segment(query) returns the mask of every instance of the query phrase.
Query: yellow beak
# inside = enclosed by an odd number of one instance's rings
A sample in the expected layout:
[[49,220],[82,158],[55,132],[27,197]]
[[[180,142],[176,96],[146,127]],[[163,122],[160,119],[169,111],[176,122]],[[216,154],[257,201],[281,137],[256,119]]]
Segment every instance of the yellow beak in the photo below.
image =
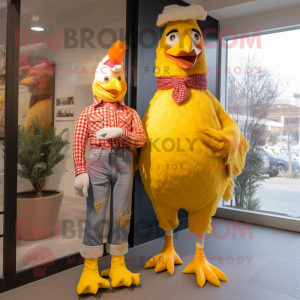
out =
[[103,89],[107,92],[113,97],[116,97],[121,91],[122,93],[123,88],[121,83],[118,79],[114,78],[107,84],[105,84],[99,83],[102,88]]
[[26,77],[28,78],[24,78],[21,82],[21,85],[23,85],[27,86],[28,91],[29,91],[33,90],[35,86],[35,82],[34,81],[31,77]]
[[187,53],[190,53],[192,49],[192,40],[190,36],[189,35],[185,35],[183,36],[182,36],[177,44],[173,47],[167,50],[166,53],[172,56],[177,56],[181,54],[180,52],[183,51]]
[[184,35],[186,36],[182,36],[178,42],[174,47],[170,48],[165,48],[165,53],[166,57],[172,60],[179,66],[183,69],[191,69],[195,64],[198,57],[201,53],[201,50],[195,47],[190,36],[188,35]]
[[34,86],[34,80],[30,77],[26,77],[28,78],[24,78],[21,82],[21,85],[30,86]]

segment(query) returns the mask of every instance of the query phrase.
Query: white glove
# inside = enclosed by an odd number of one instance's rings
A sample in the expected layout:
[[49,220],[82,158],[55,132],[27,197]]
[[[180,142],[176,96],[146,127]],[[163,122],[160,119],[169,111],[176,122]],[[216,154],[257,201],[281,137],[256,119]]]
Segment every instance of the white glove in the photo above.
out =
[[100,129],[100,130],[95,133],[97,134],[95,134],[98,140],[106,140],[114,138],[117,138],[121,136],[123,132],[124,131],[120,128],[116,127],[108,127],[106,128]]
[[88,197],[89,181],[89,175],[86,173],[82,173],[77,176],[76,176],[74,185],[75,189],[75,193],[80,196],[83,197]]

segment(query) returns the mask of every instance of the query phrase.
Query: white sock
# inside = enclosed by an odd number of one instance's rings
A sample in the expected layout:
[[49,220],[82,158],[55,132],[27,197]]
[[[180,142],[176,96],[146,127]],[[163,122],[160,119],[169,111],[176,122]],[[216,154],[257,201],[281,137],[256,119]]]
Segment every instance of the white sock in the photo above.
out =
[[173,236],[173,230],[169,230],[171,231],[165,231],[165,235],[168,236]]
[[200,248],[204,247],[204,238],[205,234],[199,234],[197,235],[196,236],[196,246]]

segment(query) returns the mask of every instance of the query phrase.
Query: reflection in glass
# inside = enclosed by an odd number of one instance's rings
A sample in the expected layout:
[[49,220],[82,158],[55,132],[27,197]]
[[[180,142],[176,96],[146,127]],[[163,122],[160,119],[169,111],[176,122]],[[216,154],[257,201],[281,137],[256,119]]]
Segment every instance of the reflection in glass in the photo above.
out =
[[81,244],[86,216],[86,206],[85,199],[75,195],[74,188],[75,175],[72,151],[72,141],[76,120],[83,109],[93,103],[92,85],[97,65],[107,53],[112,42],[117,39],[125,40],[126,14],[126,0],[99,0],[88,2],[82,0],[74,1],[64,1],[62,6],[61,1],[39,2],[28,0],[21,0],[21,39],[19,65],[19,148],[18,160],[19,164],[17,212],[18,217],[17,230],[17,271],[35,266],[35,262],[29,258],[32,253],[39,257],[47,257],[55,259],[77,253]]

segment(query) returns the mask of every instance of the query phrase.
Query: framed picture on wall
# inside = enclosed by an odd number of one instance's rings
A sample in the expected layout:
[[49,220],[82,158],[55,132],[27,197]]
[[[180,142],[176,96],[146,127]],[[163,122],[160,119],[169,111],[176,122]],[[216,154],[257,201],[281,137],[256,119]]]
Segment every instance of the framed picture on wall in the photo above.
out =
[[73,121],[74,119],[75,99],[74,95],[69,97],[56,97],[55,100],[55,121]]
[[74,97],[63,97],[61,98],[56,98],[55,103],[56,108],[64,106],[69,106],[67,107],[73,106],[75,105],[74,101]]
[[73,121],[74,119],[74,108],[56,108],[55,113],[56,122],[57,121]]

